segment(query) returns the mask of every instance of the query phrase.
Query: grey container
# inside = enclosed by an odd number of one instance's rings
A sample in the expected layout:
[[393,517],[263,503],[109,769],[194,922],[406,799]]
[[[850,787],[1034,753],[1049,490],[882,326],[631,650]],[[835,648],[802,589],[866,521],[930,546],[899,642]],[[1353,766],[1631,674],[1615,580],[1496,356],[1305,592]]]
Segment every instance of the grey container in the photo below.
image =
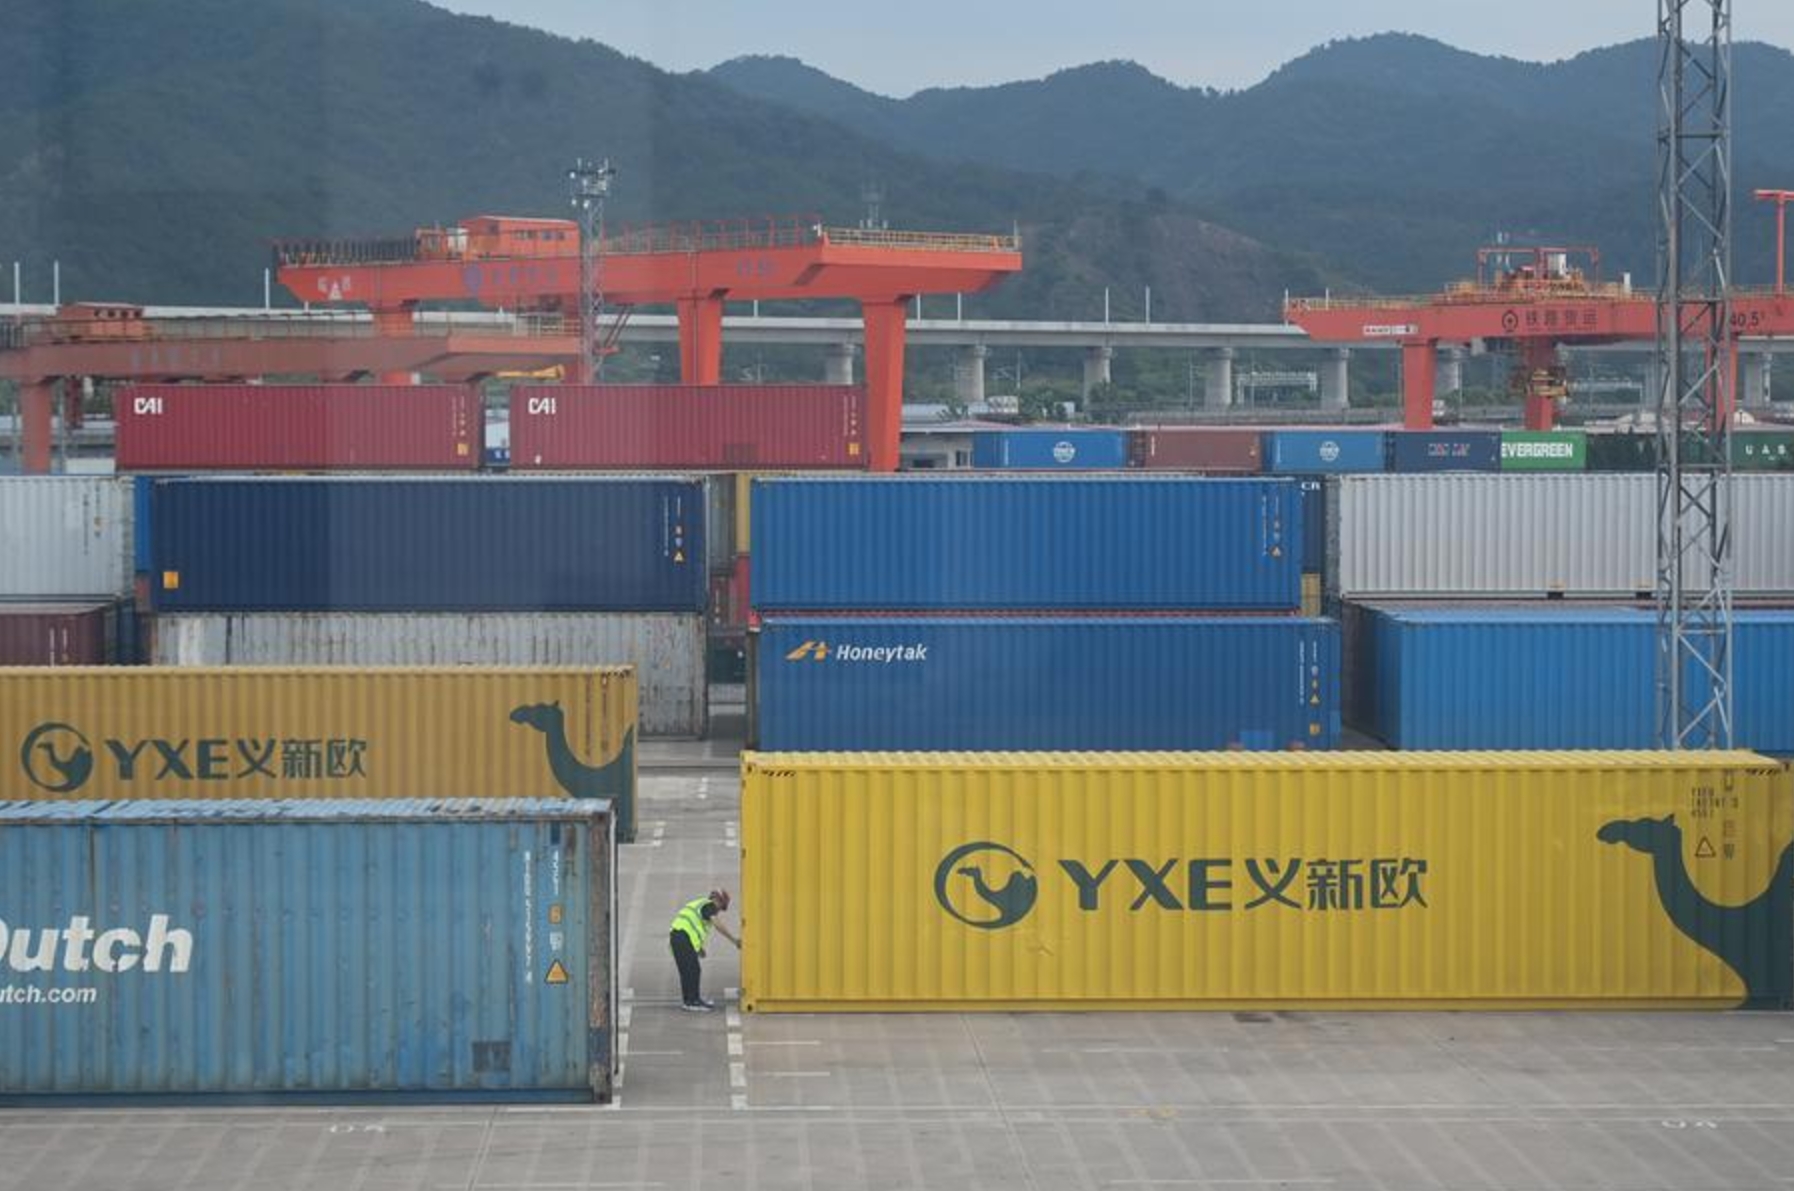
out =
[[155,617],[150,660],[153,664],[203,666],[232,665],[546,665],[565,666],[634,665],[637,671],[640,730],[643,736],[698,737],[707,732],[706,627],[702,616],[677,613],[558,614],[165,614]]
[[130,479],[107,476],[33,476],[0,478],[0,600],[112,599],[127,595],[131,589],[133,498]]
[[[1657,502],[1655,476],[1648,474],[1507,475],[1355,475],[1331,481],[1328,502],[1327,589],[1334,598],[1640,598],[1654,592]],[[1794,596],[1794,475],[1735,476],[1733,483],[1734,579],[1739,595],[1766,597]]]

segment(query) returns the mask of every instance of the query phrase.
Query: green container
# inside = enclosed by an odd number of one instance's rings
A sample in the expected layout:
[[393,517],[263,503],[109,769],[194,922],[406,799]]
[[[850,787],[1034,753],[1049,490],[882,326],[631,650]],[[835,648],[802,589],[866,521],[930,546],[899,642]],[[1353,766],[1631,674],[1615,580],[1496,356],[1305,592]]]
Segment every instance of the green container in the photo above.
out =
[[1500,450],[1502,471],[1584,471],[1587,466],[1587,435],[1581,431],[1503,431],[1501,438]]
[[1731,441],[1732,464],[1735,471],[1794,471],[1794,434],[1786,431],[1734,431]]
[[1649,472],[1655,468],[1656,448],[1655,435],[1648,433],[1600,432],[1587,435],[1587,470],[1594,472]]

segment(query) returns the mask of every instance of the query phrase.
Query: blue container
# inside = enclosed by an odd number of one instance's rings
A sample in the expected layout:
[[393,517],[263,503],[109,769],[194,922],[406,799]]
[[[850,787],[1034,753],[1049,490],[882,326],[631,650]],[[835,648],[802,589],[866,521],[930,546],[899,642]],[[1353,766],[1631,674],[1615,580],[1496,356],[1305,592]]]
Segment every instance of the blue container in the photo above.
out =
[[1337,623],[1289,618],[821,618],[764,620],[755,655],[757,747],[769,750],[1164,750],[1335,748],[1339,740]]
[[133,556],[135,573],[141,575],[149,573],[153,566],[153,552],[152,543],[154,478],[146,476],[137,476],[132,479],[133,491]]
[[1378,431],[1279,430],[1265,432],[1263,452],[1265,471],[1288,475],[1381,472],[1385,470],[1385,433]]
[[1326,537],[1327,525],[1325,480],[1313,476],[1297,479],[1300,498],[1301,550],[1301,570],[1305,573],[1322,573],[1325,569]]
[[972,464],[973,468],[1068,471],[1077,470],[1118,470],[1127,467],[1127,439],[1125,431],[1086,429],[1030,429],[1024,430],[980,431],[972,434]]
[[160,611],[340,611],[373,612],[526,611],[704,611],[706,604],[704,529],[705,505],[701,483],[684,479],[548,479],[478,476],[465,478],[183,479],[157,482],[154,504],[153,606]]
[[1290,480],[1139,477],[1094,478],[784,478],[755,481],[752,488],[753,562],[751,597],[756,609],[805,611],[1292,610],[1299,606],[1302,529],[1298,493]]
[[0,991],[0,1099],[247,1098],[609,1099],[615,1063],[614,847],[608,803],[567,800],[451,800],[432,802],[132,802],[0,803]]
[[[1484,608],[1366,608],[1355,617],[1351,708],[1354,725],[1396,747],[1407,749],[1628,749],[1656,747],[1656,624],[1653,612],[1632,608],[1557,608],[1542,609]],[[1775,754],[1794,753],[1794,612],[1737,611],[1734,644],[1734,733],[1737,746]],[[1695,666],[1684,671],[1693,691],[1698,685]]]
[[1407,473],[1456,472],[1496,472],[1501,470],[1500,431],[1466,430],[1445,430],[1441,431],[1393,431],[1388,434],[1390,471]]

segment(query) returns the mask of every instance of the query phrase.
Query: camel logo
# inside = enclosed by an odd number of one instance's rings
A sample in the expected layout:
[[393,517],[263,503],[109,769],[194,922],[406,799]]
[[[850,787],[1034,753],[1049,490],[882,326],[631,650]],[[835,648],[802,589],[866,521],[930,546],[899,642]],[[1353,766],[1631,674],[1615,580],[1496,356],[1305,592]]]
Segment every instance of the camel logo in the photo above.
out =
[[26,775],[34,784],[51,793],[66,794],[80,789],[90,778],[94,765],[94,754],[90,742],[82,732],[65,723],[47,722],[37,726],[26,737],[20,750],[20,761]]
[[[995,930],[1015,925],[1031,911],[1038,897],[1038,880],[1030,863],[1006,845],[988,841],[978,841],[955,848],[943,858],[936,870],[934,885],[937,901],[948,914],[967,925],[981,930]],[[953,895],[956,887],[955,878],[960,878],[956,888],[969,890],[978,899],[972,912],[963,909]],[[991,882],[1000,870],[1008,873],[994,889]]]
[[829,655],[829,649],[826,642],[818,641],[805,641],[785,655],[787,661],[801,661],[805,660],[824,661]]
[[1785,847],[1767,888],[1753,900],[1738,906],[1715,904],[1697,889],[1686,868],[1682,831],[1673,816],[1610,821],[1597,830],[1597,838],[1605,843],[1623,845],[1652,858],[1655,890],[1667,915],[1681,933],[1725,963],[1746,986],[1746,1008],[1785,1008],[1794,1000],[1794,974],[1790,962],[1790,935],[1794,928],[1794,842]]
[[625,731],[622,744],[615,757],[603,764],[591,765],[579,760],[568,741],[565,710],[556,702],[517,706],[509,715],[511,722],[532,728],[543,735],[549,765],[556,782],[568,796],[578,799],[611,799],[616,800],[620,840],[627,842],[634,838],[633,771],[634,728]]

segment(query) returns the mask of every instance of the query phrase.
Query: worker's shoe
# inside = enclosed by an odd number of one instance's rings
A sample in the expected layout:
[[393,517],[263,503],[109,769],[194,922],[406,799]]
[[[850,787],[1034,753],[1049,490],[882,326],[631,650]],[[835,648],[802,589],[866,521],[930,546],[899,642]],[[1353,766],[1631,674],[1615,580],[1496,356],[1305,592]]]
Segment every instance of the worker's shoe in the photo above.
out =
[[686,1002],[682,1004],[682,1010],[689,1012],[712,1012],[716,1007],[714,1003],[700,998],[697,1002]]

